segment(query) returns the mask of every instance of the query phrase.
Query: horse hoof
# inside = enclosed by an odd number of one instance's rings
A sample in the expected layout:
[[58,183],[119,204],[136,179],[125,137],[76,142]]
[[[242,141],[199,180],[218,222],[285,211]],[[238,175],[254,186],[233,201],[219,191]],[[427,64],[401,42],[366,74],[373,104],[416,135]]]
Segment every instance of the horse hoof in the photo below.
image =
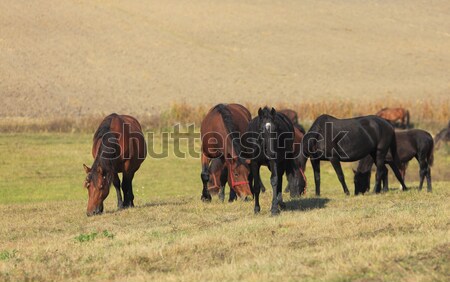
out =
[[280,215],[280,210],[276,209],[278,210],[272,210],[271,212],[271,216],[276,216]]
[[211,202],[211,196],[209,196],[207,197],[202,195],[201,198],[202,201],[205,202]]
[[286,208],[286,204],[284,202],[280,202],[279,205],[280,209],[285,209]]
[[254,208],[254,213],[256,214],[260,213],[260,209],[261,210],[259,206],[258,206]]

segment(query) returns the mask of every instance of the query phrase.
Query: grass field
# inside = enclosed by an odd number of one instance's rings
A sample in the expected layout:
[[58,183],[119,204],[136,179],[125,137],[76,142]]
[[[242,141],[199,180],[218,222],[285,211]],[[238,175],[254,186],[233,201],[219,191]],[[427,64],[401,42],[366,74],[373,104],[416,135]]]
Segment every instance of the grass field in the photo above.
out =
[[[346,197],[330,164],[322,164],[322,197],[312,196],[311,182],[306,198],[291,199],[286,194],[287,209],[275,218],[270,216],[271,191],[261,196],[262,214],[253,215],[253,202],[220,203],[216,196],[209,204],[201,202],[200,160],[193,158],[179,159],[172,154],[166,159],[146,159],[134,180],[135,208],[120,211],[116,209],[114,188],[106,199],[104,215],[86,218],[87,194],[82,186],[85,176],[82,164],[92,164],[91,147],[92,134],[103,117],[113,112],[137,116],[145,130],[160,132],[176,124],[198,124],[208,109],[218,103],[242,103],[254,113],[263,105],[292,108],[298,112],[301,123],[308,127],[319,114],[327,113],[342,118],[376,113],[382,107],[404,107],[410,110],[412,124],[434,134],[448,123],[450,116],[450,2],[446,0],[349,1],[199,0],[184,1],[128,0],[84,0],[42,1],[2,0],[0,4],[0,195],[0,281],[281,281],[450,281],[450,149],[447,145],[436,152],[432,173],[434,193],[418,192],[418,166],[413,161],[407,173],[407,184],[413,190],[400,192],[396,180],[390,180],[391,190],[388,194]],[[353,187],[351,164],[343,167],[348,186]],[[305,174],[312,183],[312,171],[309,165]],[[269,187],[267,170],[263,168],[264,183]]]
[[[82,187],[84,176],[82,163],[92,164],[90,155],[91,135],[61,134],[8,134],[0,136],[0,239],[0,281],[50,280],[143,281],[155,280],[178,281],[287,280],[324,281],[443,281],[449,279],[450,241],[449,168],[450,164],[449,147],[444,147],[436,153],[432,176],[435,181],[433,193],[420,192],[416,189],[406,192],[399,192],[396,182],[390,181],[393,189],[388,194],[345,197],[331,166],[322,164],[322,196],[318,198],[312,196],[311,190],[305,198],[291,200],[286,194],[287,210],[277,217],[270,217],[270,191],[262,195],[262,214],[253,215],[253,202],[220,203],[216,196],[212,203],[206,204],[200,201],[199,159],[178,159],[172,156],[163,160],[147,159],[136,176],[134,184],[136,208],[122,211],[116,211],[114,188],[106,201],[104,215],[86,218],[87,193]],[[417,186],[417,164],[410,164],[407,185],[411,187]],[[346,182],[352,187],[350,164],[345,166]],[[312,179],[311,168],[307,167],[307,179]],[[263,168],[266,184],[268,175]]]

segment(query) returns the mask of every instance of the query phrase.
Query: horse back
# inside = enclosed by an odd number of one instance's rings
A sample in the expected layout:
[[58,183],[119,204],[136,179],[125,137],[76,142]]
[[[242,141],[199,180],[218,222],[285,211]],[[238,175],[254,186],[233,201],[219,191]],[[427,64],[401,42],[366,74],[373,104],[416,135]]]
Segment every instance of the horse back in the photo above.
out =
[[[136,171],[139,167],[146,157],[147,149],[145,140],[140,123],[134,117],[127,115],[123,115],[111,114],[104,119],[101,124],[95,135],[93,145],[93,152],[94,158],[96,158],[102,143],[107,143],[109,147],[113,148],[116,154],[113,159],[114,168],[115,172],[132,171]],[[108,125],[108,130],[99,133],[100,128],[106,128]],[[112,137],[114,141],[107,140]],[[108,133],[108,138],[104,135]]]
[[[373,115],[346,119],[338,119],[332,116],[327,115],[323,115],[318,117],[311,127],[311,128],[305,136],[303,143],[309,146],[316,146],[311,149],[324,153],[322,159],[328,159],[333,157],[337,157],[342,161],[355,161],[360,159],[379,150],[387,150],[391,144],[394,132],[393,128],[388,122],[381,118]],[[312,138],[312,142],[307,141]],[[319,143],[317,140],[321,140]]]

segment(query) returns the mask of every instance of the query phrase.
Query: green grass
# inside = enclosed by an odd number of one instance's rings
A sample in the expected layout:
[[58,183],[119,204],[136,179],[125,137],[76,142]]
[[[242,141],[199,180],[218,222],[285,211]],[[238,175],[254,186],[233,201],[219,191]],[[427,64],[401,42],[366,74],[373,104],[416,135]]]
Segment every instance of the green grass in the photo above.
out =
[[[167,159],[157,160],[148,158],[136,175],[134,185],[136,208],[117,212],[114,188],[105,203],[105,215],[89,218],[85,216],[87,193],[82,187],[84,176],[82,164],[92,165],[91,135],[62,134],[0,135],[0,257],[0,281],[49,280],[128,280],[132,281],[167,280],[174,281],[222,280],[355,281],[448,281],[450,252],[449,159],[449,148],[445,147],[437,152],[432,173],[434,181],[433,194],[415,190],[400,192],[395,181],[390,181],[392,190],[388,194],[345,197],[331,165],[322,163],[322,198],[313,197],[311,183],[306,197],[292,200],[285,194],[287,209],[278,217],[270,217],[271,191],[261,195],[262,214],[253,215],[253,202],[220,203],[216,196],[210,204],[201,203],[200,161],[196,159],[178,159],[172,156]],[[407,186],[417,186],[417,164],[411,163],[407,175]],[[344,171],[348,185],[352,187],[351,164],[344,164]],[[269,187],[267,169],[262,168],[265,185]],[[312,183],[312,169],[308,167],[305,174]]]

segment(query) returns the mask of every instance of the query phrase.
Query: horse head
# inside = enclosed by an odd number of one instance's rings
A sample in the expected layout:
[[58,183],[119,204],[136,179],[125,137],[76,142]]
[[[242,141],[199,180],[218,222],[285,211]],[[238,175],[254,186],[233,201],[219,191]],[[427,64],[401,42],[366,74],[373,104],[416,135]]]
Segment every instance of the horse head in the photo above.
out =
[[83,164],[84,168],[87,175],[84,182],[84,186],[88,191],[88,196],[89,196],[87,208],[87,216],[90,216],[100,214],[103,212],[103,202],[109,194],[110,186],[112,179],[112,174],[107,172],[101,168],[101,166],[94,163],[96,168],[92,169]]
[[275,149],[277,138],[276,134],[277,130],[277,126],[275,122],[276,114],[276,110],[273,108],[269,109],[267,106],[262,109],[261,107],[258,111],[259,123],[259,129],[263,143],[263,151],[265,155],[268,159],[276,159],[276,153]]
[[355,196],[356,195],[360,193],[364,193],[370,190],[370,180],[371,172],[369,169],[367,172],[363,172],[355,170],[353,170],[354,174]]

